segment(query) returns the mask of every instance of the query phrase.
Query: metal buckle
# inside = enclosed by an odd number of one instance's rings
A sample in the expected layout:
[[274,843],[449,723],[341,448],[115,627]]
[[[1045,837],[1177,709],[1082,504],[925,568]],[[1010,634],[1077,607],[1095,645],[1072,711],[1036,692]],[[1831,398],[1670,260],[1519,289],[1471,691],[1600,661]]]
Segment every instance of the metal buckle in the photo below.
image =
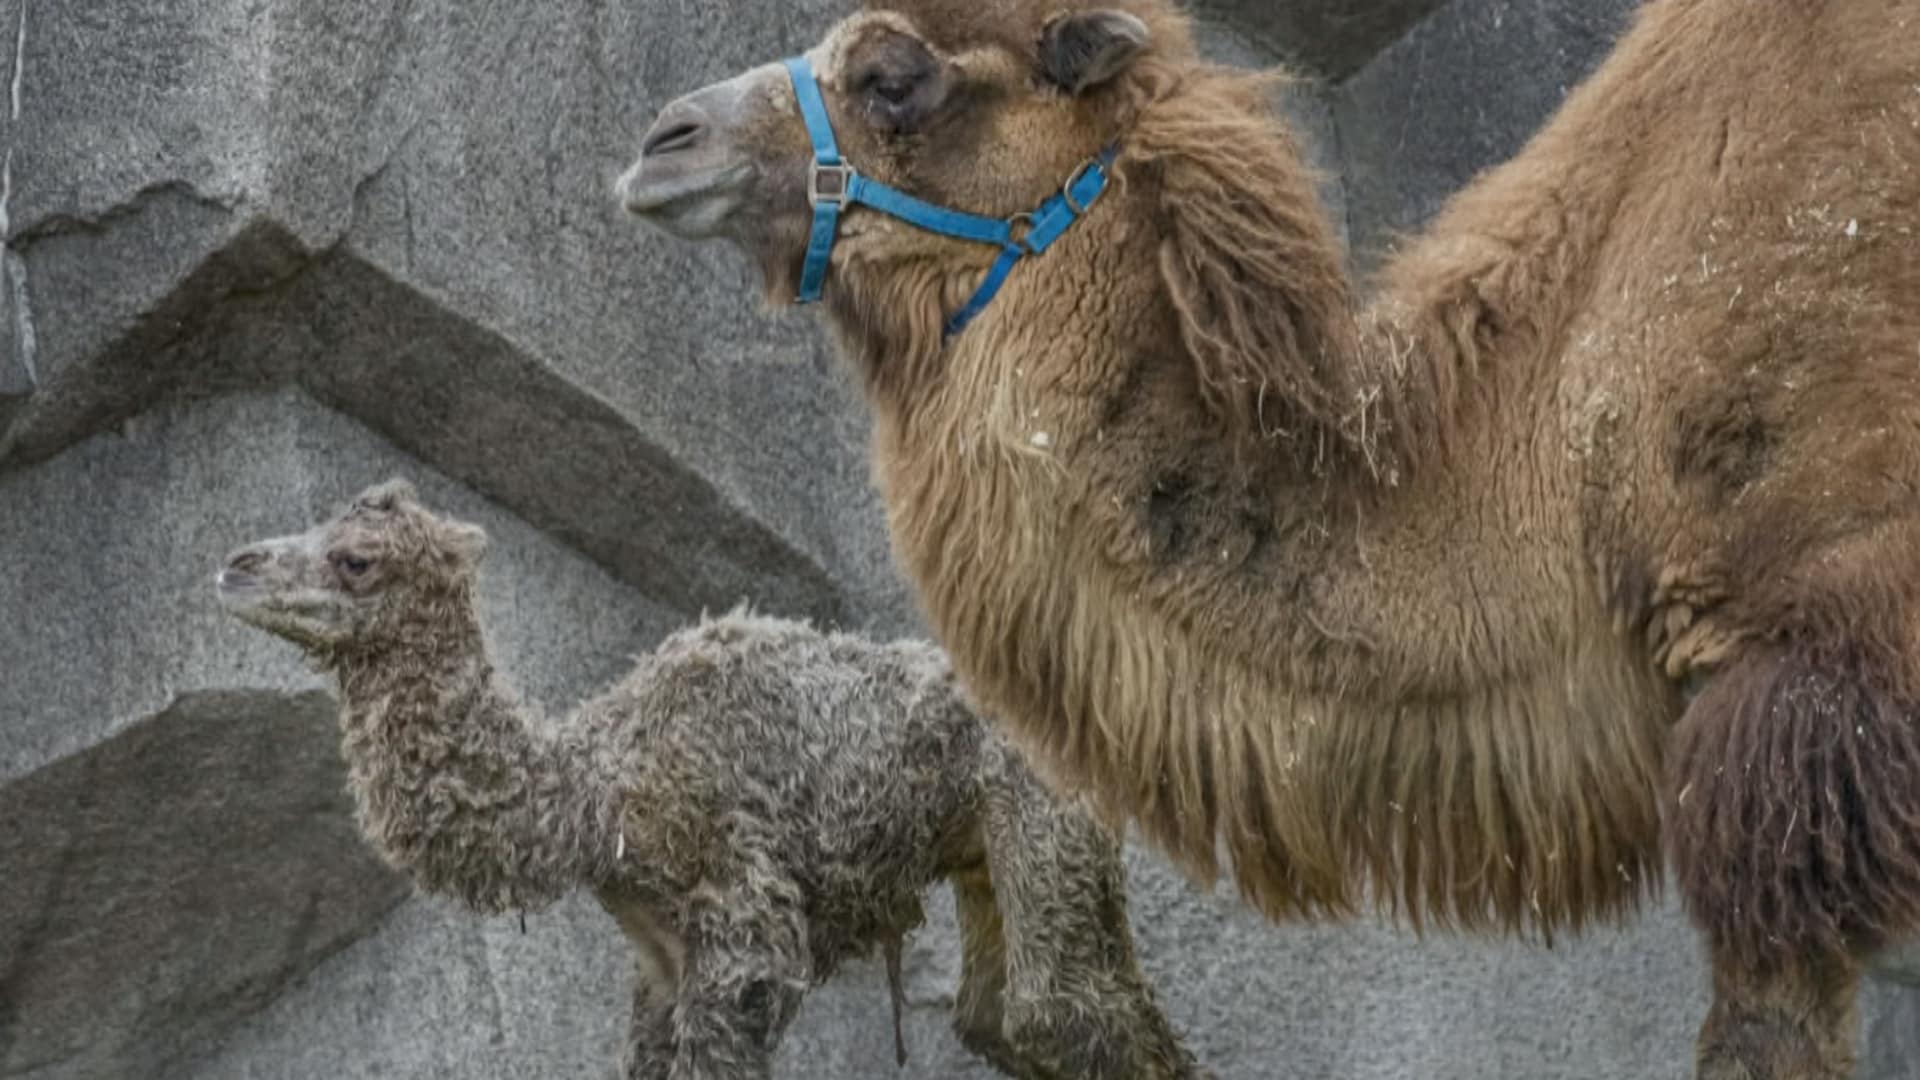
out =
[[1076,200],[1073,192],[1075,187],[1090,169],[1094,168],[1098,162],[1098,158],[1091,158],[1082,162],[1069,177],[1061,189],[1061,194],[1065,203],[1076,215],[1084,215],[1089,207],[1104,193],[1104,187],[1094,195],[1092,200],[1083,205]]
[[[817,206],[823,202],[837,206],[845,206],[852,179],[857,173],[849,164],[830,165],[815,163],[809,175],[808,196],[810,205]],[[823,188],[821,181],[823,177],[834,177],[836,182]]]
[[1028,244],[1028,238],[1034,227],[1035,222],[1032,214],[1028,212],[1018,212],[1005,219],[1009,229],[1009,244],[1022,250],[1024,254],[1030,256],[1039,254]]

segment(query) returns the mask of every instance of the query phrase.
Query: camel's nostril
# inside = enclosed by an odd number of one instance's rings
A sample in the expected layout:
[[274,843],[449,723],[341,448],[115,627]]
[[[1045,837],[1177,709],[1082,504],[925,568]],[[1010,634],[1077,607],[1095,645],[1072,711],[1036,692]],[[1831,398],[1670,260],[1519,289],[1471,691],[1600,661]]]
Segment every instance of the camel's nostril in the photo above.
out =
[[642,148],[642,156],[656,156],[687,149],[697,143],[704,129],[697,122],[661,123],[645,138]]
[[241,551],[230,557],[227,568],[234,571],[245,573],[256,571],[266,563],[268,557],[265,551],[255,548],[249,548]]

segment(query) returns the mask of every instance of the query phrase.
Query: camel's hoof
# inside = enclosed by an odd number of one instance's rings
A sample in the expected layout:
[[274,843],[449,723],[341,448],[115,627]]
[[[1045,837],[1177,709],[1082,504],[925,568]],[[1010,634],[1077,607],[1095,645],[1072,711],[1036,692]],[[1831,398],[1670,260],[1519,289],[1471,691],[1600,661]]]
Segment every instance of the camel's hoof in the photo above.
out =
[[1847,1072],[1837,1072],[1817,1067],[1805,1067],[1804,1063],[1781,1064],[1770,1062],[1751,1063],[1728,1054],[1714,1053],[1700,1058],[1695,1080],[1845,1080]]

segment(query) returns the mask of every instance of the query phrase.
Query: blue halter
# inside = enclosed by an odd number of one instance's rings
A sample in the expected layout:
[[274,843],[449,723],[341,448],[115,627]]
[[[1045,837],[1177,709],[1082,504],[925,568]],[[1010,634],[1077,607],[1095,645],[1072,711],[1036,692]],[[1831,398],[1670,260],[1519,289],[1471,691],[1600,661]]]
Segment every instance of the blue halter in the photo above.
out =
[[843,208],[854,203],[864,205],[933,233],[1001,247],[1001,254],[971,298],[945,322],[944,333],[949,338],[959,333],[990,303],[1020,259],[1046,251],[1096,201],[1106,187],[1118,148],[1110,148],[1081,165],[1061,188],[1034,210],[999,219],[938,207],[862,175],[841,159],[823,97],[809,59],[801,55],[784,61],[816,156],[809,175],[808,194],[814,213],[797,299],[802,305],[819,300]]

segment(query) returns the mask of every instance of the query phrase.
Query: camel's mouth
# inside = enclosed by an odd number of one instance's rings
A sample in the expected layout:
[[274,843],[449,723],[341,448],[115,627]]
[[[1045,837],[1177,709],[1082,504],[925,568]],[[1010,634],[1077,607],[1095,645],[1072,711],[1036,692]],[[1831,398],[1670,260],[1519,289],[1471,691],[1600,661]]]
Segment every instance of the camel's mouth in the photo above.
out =
[[332,627],[341,621],[340,598],[326,589],[300,579],[299,569],[306,561],[299,550],[307,537],[294,537],[262,542],[235,552],[217,572],[213,582],[219,604],[230,615],[250,625],[303,645],[325,641]]
[[223,571],[216,580],[219,603],[228,614],[246,624],[309,650],[322,647],[341,636],[347,614],[340,609],[338,597],[310,588],[288,589],[271,582]]
[[285,590],[262,578],[230,569],[219,571],[215,580],[216,594],[223,607],[230,613],[246,621],[251,621],[267,611],[309,610],[319,606],[309,600],[305,602],[292,602]]
[[673,233],[693,240],[717,234],[740,207],[744,187],[752,168],[744,162],[718,162],[698,160],[708,156],[694,151],[660,157],[643,157],[620,181],[619,194],[626,211]]
[[628,212],[687,239],[703,239],[719,235],[747,201],[748,189],[757,174],[751,139],[744,134],[767,103],[787,95],[784,67],[768,65],[686,95],[665,105],[642,138],[638,158],[618,183],[618,197]]
[[220,604],[228,613],[250,622],[250,616],[272,603],[274,591],[269,581],[258,575],[229,567],[216,573],[214,582],[216,595]]

